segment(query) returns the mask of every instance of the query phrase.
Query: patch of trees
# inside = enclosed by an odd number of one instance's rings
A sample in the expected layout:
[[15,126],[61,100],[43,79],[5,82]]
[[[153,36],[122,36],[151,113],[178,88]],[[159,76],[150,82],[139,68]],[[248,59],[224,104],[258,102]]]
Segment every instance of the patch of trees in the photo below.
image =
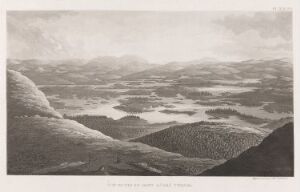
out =
[[228,108],[215,108],[217,109],[212,109],[205,111],[206,114],[219,118],[228,118],[231,116],[236,116],[240,119],[253,124],[260,124],[269,122],[269,120],[268,119],[264,119],[250,115],[245,114],[241,113],[234,109]]
[[160,112],[168,114],[186,114],[190,116],[195,114],[197,112],[193,111],[180,111],[172,110],[164,109],[166,110],[161,110]]
[[229,128],[221,128],[220,124],[208,123],[199,122],[201,123],[186,124],[180,126],[176,126],[157,132],[153,133],[137,139],[132,140],[136,142],[141,142],[164,150],[172,152],[179,153],[187,157],[195,157],[217,159],[231,159],[250,147],[259,144],[263,138],[260,135],[253,133],[238,131],[233,131]]
[[152,108],[158,107],[164,104],[162,102],[154,101],[156,100],[152,98],[142,97],[129,97],[129,98],[121,100],[120,99],[121,104],[113,108],[118,109],[129,113],[133,115],[134,114],[146,112],[152,111],[153,110]]

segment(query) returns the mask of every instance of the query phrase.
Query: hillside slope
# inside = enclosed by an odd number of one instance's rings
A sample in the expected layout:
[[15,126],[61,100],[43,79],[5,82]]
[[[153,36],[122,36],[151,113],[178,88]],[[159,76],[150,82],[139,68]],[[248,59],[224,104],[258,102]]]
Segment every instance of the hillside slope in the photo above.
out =
[[40,91],[31,80],[24,76],[20,73],[12,70],[7,70],[7,92],[8,98],[7,96],[8,114],[10,116],[30,116],[37,115],[49,117],[61,118],[61,115],[53,109],[50,105],[43,92]]
[[171,127],[133,140],[134,141],[143,143],[160,148],[161,149],[172,152],[179,153],[187,157],[195,157],[217,159],[231,159],[250,147],[259,144],[262,140],[265,134],[265,133],[260,130],[232,125],[222,123],[202,122],[194,123]]
[[177,124],[176,122],[160,123],[156,123],[152,124],[143,119],[142,119],[137,116],[126,116],[121,118],[117,120],[103,116],[80,115],[76,116],[69,116],[65,115],[64,118],[74,120],[81,124],[85,125],[87,127],[101,132],[113,138],[120,140],[127,140],[137,138],[169,127]]
[[223,164],[215,167],[202,173],[201,176],[294,176],[294,162],[293,131],[293,123],[289,123],[284,126],[277,129],[262,141],[260,145],[251,148],[244,152],[236,158],[229,160]]
[[209,159],[191,158],[186,158],[179,154],[167,152],[160,149],[137,143],[122,142],[111,138],[98,131],[92,130],[74,121],[61,118],[59,114],[49,106],[48,102],[41,93],[30,80],[19,73],[8,71],[8,105],[7,150],[8,174],[49,174],[94,175],[194,175],[223,162]]

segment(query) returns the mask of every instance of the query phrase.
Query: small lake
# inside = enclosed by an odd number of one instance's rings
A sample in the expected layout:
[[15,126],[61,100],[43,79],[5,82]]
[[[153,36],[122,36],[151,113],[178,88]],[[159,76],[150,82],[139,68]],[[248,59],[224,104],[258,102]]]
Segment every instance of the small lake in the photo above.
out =
[[205,87],[196,88],[197,91],[202,92],[204,91],[212,93],[214,95],[222,95],[220,94],[228,92],[233,93],[241,93],[245,92],[252,91],[257,88],[253,87],[245,87],[231,86],[215,85],[217,86]]

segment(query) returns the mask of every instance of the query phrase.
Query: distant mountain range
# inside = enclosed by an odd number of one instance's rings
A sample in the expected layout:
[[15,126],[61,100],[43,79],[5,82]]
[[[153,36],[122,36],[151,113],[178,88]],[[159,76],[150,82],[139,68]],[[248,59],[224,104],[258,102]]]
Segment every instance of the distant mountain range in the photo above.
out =
[[103,75],[109,76],[109,75],[116,78],[133,73],[141,71],[154,67],[147,62],[147,61],[139,57],[135,56],[125,55],[126,56],[118,57],[106,56],[102,57],[98,57],[89,61],[83,66],[83,70],[89,71],[92,69]]
[[257,79],[266,78],[272,78],[280,76],[290,77],[292,73],[292,65],[284,59],[278,59],[274,60],[252,60],[237,62],[232,62],[206,61],[178,62],[174,62],[158,66],[154,68],[149,69],[139,72],[128,75],[123,77],[123,79],[151,79],[152,76],[159,76],[166,79],[182,79],[183,82],[184,79],[201,78],[201,80],[233,80],[248,79],[259,78]]
[[221,62],[210,58],[186,62],[173,62],[158,65],[150,64],[145,60],[139,57],[126,55],[128,56],[117,57],[107,56],[95,58],[91,60],[81,60],[77,59],[69,60],[52,60],[48,61],[38,60],[8,60],[8,68],[14,70],[21,72],[39,85],[46,84],[103,84],[107,80],[115,79],[132,80],[160,78],[173,80],[176,79],[182,84],[190,84],[192,80],[196,83],[200,81],[219,80],[229,80],[252,79],[256,78],[261,79],[277,78],[279,77],[292,78],[292,65],[287,59],[263,60],[250,60],[238,62]]
[[8,60],[8,68],[17,71],[21,72],[25,75],[31,79],[37,84],[102,84],[105,80],[110,79],[117,79],[124,76],[129,74],[134,73],[148,69],[154,66],[150,64],[145,60],[136,56],[125,55],[121,57],[112,57],[110,56],[98,57],[91,60],[51,60],[47,61],[41,60]]
[[200,175],[203,176],[294,176],[294,154],[293,123],[288,123],[282,127],[277,129],[263,140],[258,146],[252,147],[241,154],[237,157],[229,160],[225,163],[207,170]]

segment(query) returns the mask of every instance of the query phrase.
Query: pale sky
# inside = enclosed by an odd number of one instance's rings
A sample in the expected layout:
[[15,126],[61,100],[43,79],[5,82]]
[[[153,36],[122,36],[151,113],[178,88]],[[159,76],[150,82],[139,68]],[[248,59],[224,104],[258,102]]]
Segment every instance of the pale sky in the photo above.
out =
[[23,59],[71,59],[75,58],[90,59],[100,56],[110,56],[137,55],[153,63],[164,63],[174,61],[185,61],[201,59],[207,57],[216,59],[220,61],[290,57],[292,56],[292,13],[284,12],[190,12],[122,11],[20,11],[9,11],[7,15],[7,32],[8,58]]

